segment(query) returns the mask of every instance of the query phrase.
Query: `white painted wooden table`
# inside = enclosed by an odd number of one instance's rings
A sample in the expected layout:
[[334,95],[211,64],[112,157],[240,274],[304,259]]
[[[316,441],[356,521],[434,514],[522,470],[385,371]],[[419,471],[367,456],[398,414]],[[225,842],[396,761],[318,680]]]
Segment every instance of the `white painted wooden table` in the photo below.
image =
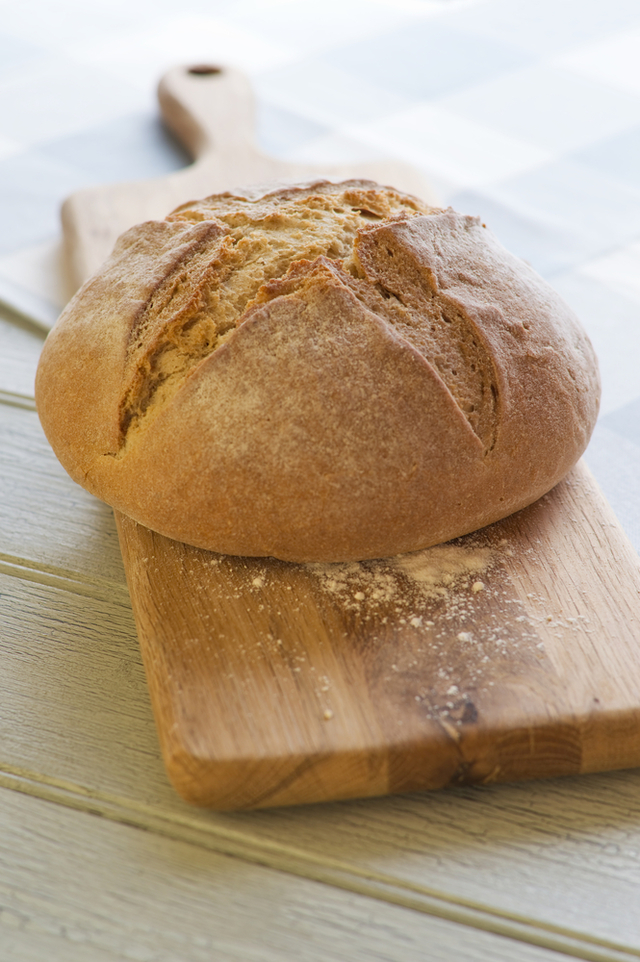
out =
[[[162,766],[111,512],[67,479],[42,436],[33,400],[33,375],[45,333],[6,307],[0,311],[0,954],[2,962],[282,960],[446,960],[552,962],[568,955],[590,960],[631,960],[640,957],[640,771],[244,814],[216,814],[188,807],[169,786]],[[0,201],[0,297],[45,322],[62,300],[55,207],[65,194],[83,184],[160,172],[183,161],[154,125],[151,80],[172,62],[219,57],[251,71],[260,99],[264,146],[298,160],[339,160],[386,147],[421,167],[455,207],[482,214],[511,247],[532,261],[580,312],[601,356],[604,379],[603,418],[587,458],[637,548],[640,543],[637,479],[640,466],[640,287],[640,74],[640,11],[635,1],[506,5],[496,0],[302,4],[270,2],[207,6],[184,0],[179,14],[160,5],[152,29],[146,4],[101,0],[89,12],[66,0],[54,15],[43,1],[19,5],[0,2]],[[526,130],[505,101],[510,90],[529,119]],[[439,56],[449,43],[458,54],[456,75]],[[418,41],[424,55],[411,70],[404,61]],[[88,72],[87,84],[76,83],[80,66]]]

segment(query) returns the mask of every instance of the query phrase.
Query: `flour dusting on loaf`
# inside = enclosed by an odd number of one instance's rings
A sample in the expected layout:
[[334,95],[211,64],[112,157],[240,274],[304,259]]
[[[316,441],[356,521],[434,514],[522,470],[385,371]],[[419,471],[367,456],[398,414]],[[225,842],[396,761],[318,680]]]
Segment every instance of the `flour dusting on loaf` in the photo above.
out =
[[163,221],[140,224],[123,235],[101,270],[78,291],[47,339],[38,371],[35,394],[42,423],[56,454],[74,479],[128,516],[167,536],[222,553],[274,557],[295,561],[349,561],[414,551],[476,530],[529,504],[556,484],[583,453],[596,420],[599,398],[598,366],[586,333],[560,297],[525,264],[505,251],[478,219],[427,206],[418,199],[370,182],[355,180],[336,185],[325,181],[275,190],[226,193],[182,206]]

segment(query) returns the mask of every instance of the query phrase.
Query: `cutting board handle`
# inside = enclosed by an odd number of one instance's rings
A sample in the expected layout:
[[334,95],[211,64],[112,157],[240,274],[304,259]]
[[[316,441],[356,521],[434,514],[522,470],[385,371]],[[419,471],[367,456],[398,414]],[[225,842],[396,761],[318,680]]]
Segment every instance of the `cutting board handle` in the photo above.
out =
[[206,64],[175,67],[163,76],[158,86],[158,99],[164,121],[195,160],[202,160],[207,154],[242,150],[252,152],[256,150],[254,136],[255,114],[254,98],[248,79],[240,72],[224,65]]
[[438,206],[439,201],[420,172],[396,160],[332,165],[325,164],[311,165],[269,156],[260,151],[256,141],[254,97],[249,80],[243,73],[226,65],[196,64],[176,66],[163,76],[158,87],[158,100],[164,121],[195,161],[189,166],[154,179],[89,188],[76,192],[64,202],[62,212],[67,270],[70,294],[95,272],[111,251],[118,236],[134,224],[163,218],[182,204],[218,193],[250,186],[302,182],[325,177],[336,181],[357,177],[392,185]]

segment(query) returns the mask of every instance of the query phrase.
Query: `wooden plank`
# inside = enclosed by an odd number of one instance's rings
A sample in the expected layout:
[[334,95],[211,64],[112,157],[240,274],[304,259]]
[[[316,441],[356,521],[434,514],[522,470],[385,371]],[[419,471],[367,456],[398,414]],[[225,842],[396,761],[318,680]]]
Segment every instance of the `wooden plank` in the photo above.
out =
[[475,962],[559,962],[565,955],[430,917],[263,868],[177,842],[0,790],[0,956],[12,962],[95,962],[123,959],[208,962],[212,959],[269,962],[290,960],[352,962],[417,962],[427,957],[435,962],[461,958]]
[[636,909],[640,893],[640,772],[397,797],[247,813],[212,813],[184,804],[168,785],[161,761],[132,621],[126,607],[15,578],[0,577],[0,655],[4,669],[0,678],[0,785],[87,811],[213,850],[469,926],[572,952],[583,958],[610,959],[627,950],[640,953],[640,923]]
[[94,579],[104,582],[104,591],[117,591],[126,596],[125,577],[112,513],[110,509],[71,481],[54,456],[40,426],[34,406],[30,410],[25,397],[22,406],[0,395],[0,449],[2,453],[2,470],[0,474],[0,558],[7,562],[14,560],[32,561],[40,570],[69,577],[72,572],[77,579]]
[[[139,786],[142,799],[151,792],[161,796],[166,784],[158,760],[158,748],[131,613],[126,601],[111,601],[74,591],[67,592],[36,580],[39,573],[25,572],[32,580],[22,580],[20,568],[16,565],[11,575],[0,573],[0,610],[3,696],[0,729],[1,756],[4,769],[26,770],[84,786],[131,795],[132,786]],[[73,733],[83,731],[83,738],[77,739]]]
[[0,566],[18,564],[32,569],[30,577],[72,578],[78,586],[84,583],[93,585],[92,578],[102,582],[103,593],[126,595],[126,583],[112,511],[77,485],[73,484],[52,453],[38,420],[33,395],[33,384],[44,335],[24,324],[0,317],[0,449],[2,453],[2,469],[0,476]]
[[424,796],[409,796],[331,806],[314,806],[312,813],[296,809],[258,813],[260,829],[272,840],[283,838],[322,859],[346,857],[372,877],[392,875],[409,890],[453,895],[458,905],[489,906],[502,917],[531,919],[542,929],[552,928],[557,932],[582,932],[586,941],[597,940],[640,954],[640,921],[637,910],[640,893],[640,771],[628,771],[606,775],[458,790]]
[[25,323],[20,323],[0,312],[0,391],[33,399],[35,370],[44,339],[44,334],[30,327]]

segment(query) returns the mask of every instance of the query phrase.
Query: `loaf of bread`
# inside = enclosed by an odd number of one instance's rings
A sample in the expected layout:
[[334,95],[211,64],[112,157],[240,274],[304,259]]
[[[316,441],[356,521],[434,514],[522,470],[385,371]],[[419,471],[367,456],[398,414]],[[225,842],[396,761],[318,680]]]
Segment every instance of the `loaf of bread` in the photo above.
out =
[[276,557],[292,561],[341,561],[380,557],[419,549],[471,532],[521,509],[551,489],[581,456],[594,426],[600,397],[597,364],[591,344],[572,312],[533,270],[503,249],[479,219],[429,207],[415,198],[366,180],[220,194],[179,208],[164,221],[140,224],[123,235],[101,270],[79,290],[46,341],[37,375],[36,402],[45,432],[62,464],[76,481],[131,518],[171,538],[226,554]]

